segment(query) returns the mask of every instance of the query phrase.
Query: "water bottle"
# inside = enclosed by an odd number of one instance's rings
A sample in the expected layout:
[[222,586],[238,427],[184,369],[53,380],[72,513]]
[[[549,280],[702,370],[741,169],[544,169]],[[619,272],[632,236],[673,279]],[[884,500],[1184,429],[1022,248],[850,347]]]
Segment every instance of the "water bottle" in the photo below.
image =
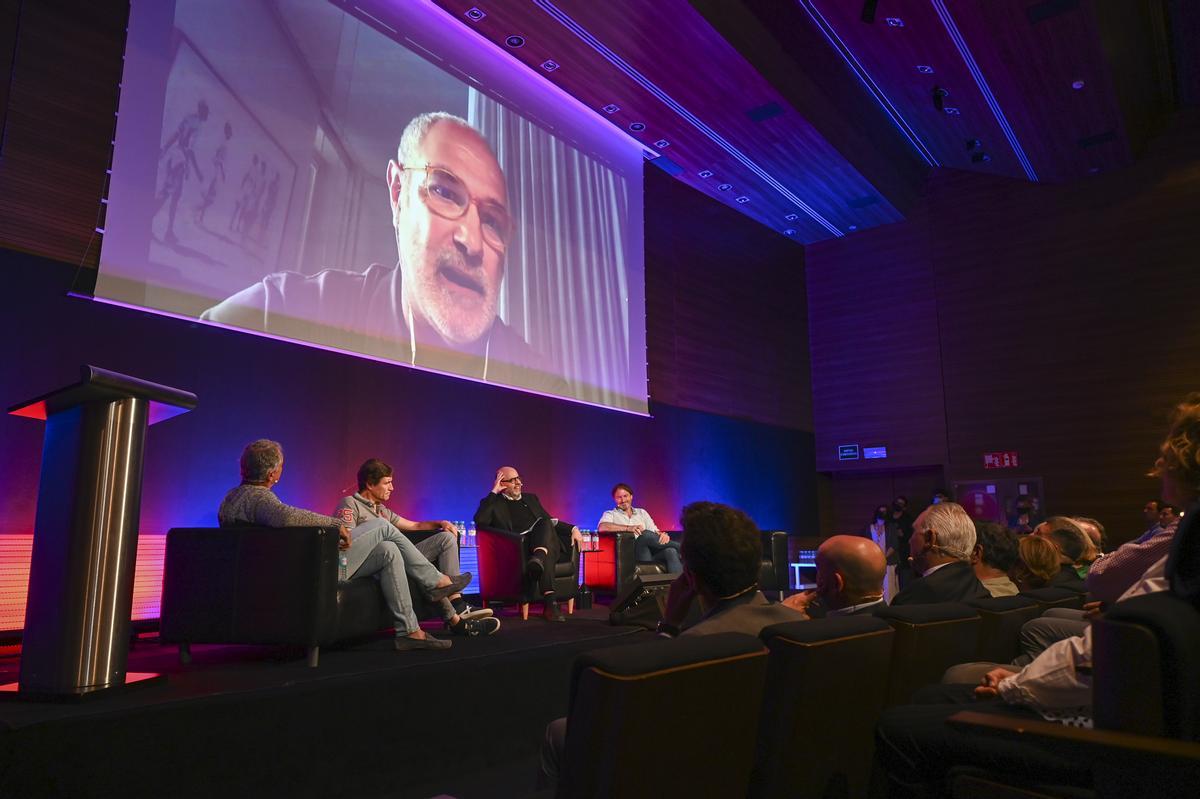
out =
[[476,533],[476,527],[473,520],[467,522],[467,528],[466,537],[468,542],[468,546],[474,547],[477,546]]
[[340,550],[338,554],[338,567],[339,581],[344,582],[348,580],[348,560],[346,552],[344,550]]

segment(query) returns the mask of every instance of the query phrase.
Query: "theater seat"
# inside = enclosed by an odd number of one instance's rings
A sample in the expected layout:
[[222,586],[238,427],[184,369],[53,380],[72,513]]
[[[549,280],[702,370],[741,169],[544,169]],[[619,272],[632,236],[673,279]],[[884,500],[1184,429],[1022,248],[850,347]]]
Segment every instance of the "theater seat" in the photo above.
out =
[[767,650],[757,637],[732,633],[655,640],[593,651],[579,656],[573,666],[565,748],[557,791],[557,797],[653,797],[657,796],[742,797],[746,793],[751,772],[767,665]]
[[1033,598],[1019,595],[970,600],[966,604],[977,612],[981,620],[978,638],[978,648],[974,659],[981,662],[998,663],[1010,663],[1019,653],[1019,637],[1022,624],[1041,615],[1042,609]]
[[1034,600],[1039,606],[1042,613],[1051,608],[1067,608],[1082,609],[1085,599],[1085,595],[1070,589],[1052,586],[1024,591],[1018,595]]
[[1053,723],[968,712],[958,713],[947,722],[967,734],[1000,736],[1051,747],[1093,765],[1090,785],[1048,785],[1037,781],[1037,775],[988,773],[977,768],[958,768],[950,773],[955,797],[995,796],[1064,797],[1094,796],[1100,799],[1141,799],[1194,795],[1200,778],[1200,681],[1200,610],[1167,592],[1138,596],[1119,603],[1093,622],[1093,708],[1095,729],[1087,730]]
[[[749,798],[794,797],[798,799],[866,796],[874,745],[873,729],[884,705],[895,634],[888,623],[873,616],[848,616],[778,624],[764,629],[760,635],[770,652],[754,768]],[[830,714],[837,716],[836,724],[825,724],[818,720]]]
[[[275,528],[239,527],[235,528],[175,528],[168,531],[161,603],[160,638],[164,643],[179,643],[181,659],[188,662],[191,643],[300,645],[307,649],[309,666],[317,666],[321,646],[368,635],[393,626],[376,579],[365,577],[338,583],[338,529],[314,527]],[[419,618],[428,617],[432,608],[425,604],[422,593],[410,583],[414,608]]]
[[[477,538],[481,601],[485,606],[490,602],[518,603],[523,620],[528,619],[529,603],[543,601],[536,585],[525,577],[525,565],[530,555],[527,543],[528,535],[497,529],[478,527]],[[578,595],[579,581],[579,550],[571,538],[569,525],[559,522],[557,530],[561,546],[558,562],[554,564],[553,586],[557,600],[567,600],[566,613],[574,613],[574,598]]]
[[980,618],[975,610],[960,602],[880,608],[875,614],[889,623],[896,632],[887,696],[888,706],[908,703],[916,690],[926,685],[939,682],[949,666],[972,661],[977,652]]

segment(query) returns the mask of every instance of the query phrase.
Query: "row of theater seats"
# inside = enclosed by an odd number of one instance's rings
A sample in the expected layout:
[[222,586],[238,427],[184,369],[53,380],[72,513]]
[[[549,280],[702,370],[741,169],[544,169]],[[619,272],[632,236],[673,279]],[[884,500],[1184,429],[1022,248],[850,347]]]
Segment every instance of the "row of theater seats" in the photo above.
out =
[[[984,600],[973,606],[950,604],[886,608],[877,615],[795,622],[766,628],[758,638],[737,634],[685,637],[593,651],[578,658],[573,668],[566,746],[557,796],[855,797],[868,795],[874,746],[873,731],[880,712],[889,705],[908,702],[913,690],[939,679],[948,666],[994,654],[1014,655],[1019,621],[1076,598],[1051,593],[1045,594],[1041,605],[1026,596]],[[1200,613],[1163,593],[1127,603],[1096,624],[1096,717],[1098,726],[1125,733],[1121,755],[1099,760],[1143,767],[1148,760],[1162,774],[1166,738],[1196,739],[1200,709],[1195,677],[1200,667]],[[958,780],[961,796],[985,795],[983,787],[1005,781],[1007,776],[965,771]],[[1200,760],[1200,746],[1194,745],[1172,764],[1194,771]],[[1072,786],[1039,786],[1036,795],[1087,796]],[[1003,724],[992,725],[996,734],[1023,734],[1037,723]],[[1082,736],[1106,734],[1047,725],[1050,732]],[[1128,673],[1139,678],[1135,688],[1124,685]],[[1098,796],[1117,796],[1104,785]]]

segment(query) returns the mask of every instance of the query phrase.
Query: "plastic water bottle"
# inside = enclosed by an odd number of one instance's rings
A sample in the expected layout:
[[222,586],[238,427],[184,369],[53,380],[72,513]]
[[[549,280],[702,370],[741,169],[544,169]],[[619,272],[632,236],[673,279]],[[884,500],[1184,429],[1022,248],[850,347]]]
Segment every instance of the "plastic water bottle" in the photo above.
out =
[[348,559],[345,551],[339,551],[338,558],[338,565],[339,581],[344,582],[348,580]]
[[477,546],[476,533],[476,527],[473,520],[467,522],[466,534],[467,545],[472,547]]

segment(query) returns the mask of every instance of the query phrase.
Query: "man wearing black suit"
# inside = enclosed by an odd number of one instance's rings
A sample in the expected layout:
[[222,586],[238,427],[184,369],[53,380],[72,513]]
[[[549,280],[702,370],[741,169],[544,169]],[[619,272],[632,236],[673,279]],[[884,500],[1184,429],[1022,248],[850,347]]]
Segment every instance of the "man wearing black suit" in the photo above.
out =
[[542,506],[536,495],[522,492],[523,482],[516,469],[510,466],[505,466],[498,470],[490,493],[482,499],[474,516],[476,526],[521,533],[528,531],[530,556],[525,568],[527,578],[537,583],[544,600],[544,617],[550,621],[561,622],[565,619],[554,597],[553,572],[561,551],[558,532],[568,533],[577,544],[581,544],[582,537],[578,528],[566,522],[553,523],[550,515]]
[[909,604],[930,604],[942,602],[961,602],[973,599],[990,597],[989,593],[978,580],[970,563],[971,554],[976,544],[974,524],[963,508],[956,503],[945,502],[929,507],[916,518],[910,545],[914,570],[920,577],[901,590],[891,602],[893,606]]

